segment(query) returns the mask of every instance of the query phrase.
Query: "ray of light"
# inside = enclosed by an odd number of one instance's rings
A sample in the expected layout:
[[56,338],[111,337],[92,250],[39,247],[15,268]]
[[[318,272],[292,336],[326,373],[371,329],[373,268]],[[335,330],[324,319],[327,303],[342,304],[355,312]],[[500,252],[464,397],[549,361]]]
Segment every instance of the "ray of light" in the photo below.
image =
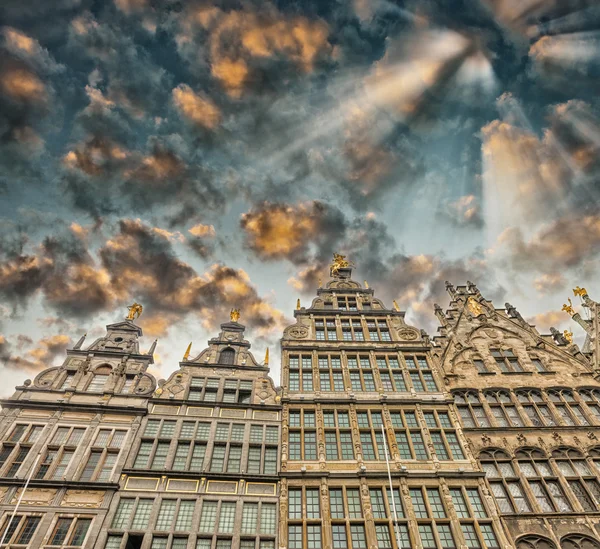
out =
[[537,23],[527,28],[527,35],[532,39],[537,39],[544,35],[551,35],[571,33],[581,31],[582,27],[587,27],[592,22],[596,22],[600,21],[600,6],[590,6],[579,10],[575,10],[567,14],[548,21]]

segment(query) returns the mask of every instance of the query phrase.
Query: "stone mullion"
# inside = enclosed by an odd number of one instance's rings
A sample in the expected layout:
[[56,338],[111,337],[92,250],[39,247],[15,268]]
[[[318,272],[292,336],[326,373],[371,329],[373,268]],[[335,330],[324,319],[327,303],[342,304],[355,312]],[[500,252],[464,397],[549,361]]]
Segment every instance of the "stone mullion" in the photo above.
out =
[[289,382],[289,352],[284,350],[283,350],[281,359],[282,365],[282,379],[283,391],[282,396],[286,398],[288,394]]
[[486,503],[487,512],[492,520],[495,532],[499,542],[500,547],[511,547],[511,543],[505,531],[503,522],[502,521],[497,508],[495,499],[491,494],[485,479],[480,477],[479,482],[479,488]]
[[331,520],[329,500],[327,480],[324,476],[322,479],[321,477],[320,494],[321,513],[322,521],[322,541],[324,549],[331,549],[332,545],[332,535]]
[[341,360],[342,374],[344,382],[344,386],[346,387],[346,391],[353,391],[350,378],[348,363],[347,360],[347,354],[345,350],[341,350]]
[[399,451],[395,437],[395,430],[391,420],[391,416],[389,410],[388,405],[384,403],[382,406],[383,417],[385,429],[387,435],[387,439],[389,446],[389,450],[392,460],[396,462],[396,467],[399,469],[401,465]]
[[[311,373],[313,385],[313,392],[320,391],[320,378],[318,362],[318,353],[316,349],[313,349],[311,353]],[[301,368],[301,373],[303,370],[301,362],[300,366]],[[303,388],[303,393],[307,392]]]
[[284,404],[282,409],[281,448],[281,462],[280,466],[282,471],[287,471],[288,454],[289,432],[289,404]]
[[421,431],[425,445],[429,450],[433,464],[435,469],[440,469],[440,462],[436,453],[432,440],[429,429],[426,424],[422,410],[421,404],[416,404],[415,407],[416,413]]
[[323,415],[321,403],[316,403],[316,414],[317,444],[319,465],[319,469],[324,470],[327,468],[326,461],[325,436],[324,432]]
[[452,528],[456,544],[461,548],[468,548],[460,525],[460,521],[453,504],[449,488],[446,479],[442,477],[440,480],[440,488],[443,498],[447,503],[447,509],[448,515],[451,521],[451,530]]
[[370,349],[369,354],[369,358],[371,365],[377,393],[378,392],[382,394],[383,390],[379,369],[376,362],[375,351]]
[[370,499],[369,487],[366,478],[362,477],[360,481],[361,486],[360,489],[364,519],[365,519],[365,526],[367,547],[372,548],[377,547],[377,541],[376,532],[372,510],[372,507]]
[[[414,549],[424,549],[418,531],[418,524],[411,501],[407,479],[403,477],[400,479],[401,491],[401,497],[405,510],[409,531],[414,533]],[[390,511],[393,516],[393,509],[390,501]]]
[[480,470],[479,464],[476,458],[473,454],[471,445],[469,440],[466,436],[462,428],[462,426],[458,418],[454,405],[450,405],[447,410],[458,439],[460,441],[463,448],[464,452],[467,456],[474,470]]
[[359,467],[364,464],[362,451],[362,447],[360,441],[360,432],[358,428],[357,418],[356,411],[356,406],[354,403],[350,403],[349,408],[350,422],[355,453],[357,462]]
[[288,531],[288,492],[287,479],[283,477],[280,481],[279,508],[279,548],[284,549],[287,547]]

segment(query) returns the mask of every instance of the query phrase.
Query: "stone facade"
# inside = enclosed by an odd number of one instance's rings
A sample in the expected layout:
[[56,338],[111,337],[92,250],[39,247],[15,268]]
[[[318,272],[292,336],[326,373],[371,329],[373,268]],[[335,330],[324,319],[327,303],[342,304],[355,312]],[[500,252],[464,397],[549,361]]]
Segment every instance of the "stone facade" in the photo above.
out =
[[[332,270],[332,279],[319,290],[310,307],[295,310],[296,323],[285,330],[282,345],[283,413],[281,459],[280,547],[291,549],[396,548],[505,547],[509,546],[478,464],[471,455],[454,410],[453,401],[439,373],[437,354],[427,334],[405,323],[403,312],[388,308],[374,296],[373,290],[352,280],[350,267]],[[394,529],[394,502],[398,522]],[[390,481],[396,498],[392,502]],[[388,451],[390,474],[385,462]]]
[[[542,335],[522,318],[517,309],[508,302],[503,309],[495,309],[491,301],[485,299],[474,284],[455,287],[446,283],[452,301],[446,313],[436,304],[436,312],[441,324],[435,343],[442,370],[445,390],[452,392],[470,450],[482,466],[512,547],[519,549],[598,549],[600,534],[600,384],[594,375],[597,370],[593,321],[585,324],[588,338],[583,352],[555,329],[551,335]],[[585,293],[588,306],[596,306]]]
[[[135,323],[129,320],[107,326],[107,335],[83,350],[83,338],[68,353],[63,366],[42,371],[33,382],[26,381],[11,398],[3,400],[0,421],[0,539],[7,534],[2,548],[173,549],[273,549],[277,546],[278,448],[280,433],[281,405],[266,365],[259,365],[251,354],[249,342],[244,339],[244,326],[234,321],[221,325],[222,332],[196,358],[181,362],[179,370],[158,385],[146,371],[153,358],[154,343],[148,353],[140,353],[138,339],[143,333]],[[20,497],[29,474],[33,474],[24,496]],[[12,523],[9,518],[19,502],[19,509]]]
[[[140,353],[138,339],[142,332],[133,322],[124,321],[107,326],[107,335],[97,340],[86,349],[82,349],[83,338],[69,351],[62,366],[43,371],[32,382],[28,380],[10,398],[3,400],[0,418],[0,438],[2,445],[0,452],[0,509],[1,513],[0,538],[5,535],[5,547],[92,547],[98,537],[114,496],[118,492],[120,475],[142,419],[147,414],[147,402],[156,386],[155,379],[145,371],[153,361],[152,352]],[[19,511],[7,530],[8,521],[31,473],[31,481],[20,503]]]

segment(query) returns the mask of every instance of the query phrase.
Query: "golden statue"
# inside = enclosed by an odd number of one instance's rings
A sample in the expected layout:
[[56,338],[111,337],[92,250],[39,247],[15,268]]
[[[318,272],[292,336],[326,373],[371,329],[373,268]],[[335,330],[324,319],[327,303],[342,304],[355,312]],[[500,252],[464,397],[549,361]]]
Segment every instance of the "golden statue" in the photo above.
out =
[[468,298],[467,302],[467,306],[469,310],[474,316],[478,316],[482,314],[484,314],[484,310],[480,303],[473,297],[472,296]]
[[240,316],[240,310],[235,308],[231,310],[230,315],[230,319],[232,322],[236,322],[239,320]]
[[191,352],[192,342],[190,342],[184,354],[182,361],[187,361]]
[[130,306],[128,306],[129,313],[126,317],[127,320],[133,320],[139,318],[143,311],[143,309],[142,305],[135,302]]
[[578,296],[582,297],[586,295],[587,295],[587,290],[584,288],[580,288],[578,285],[577,287],[573,289],[573,294],[576,296]]
[[347,267],[353,266],[352,262],[346,260],[346,256],[337,253],[333,253],[333,262],[330,266],[330,271],[332,276],[337,275],[340,269],[345,268],[349,268]]
[[568,300],[569,304],[563,304],[563,306],[561,310],[567,313],[572,316],[575,314],[575,310],[574,310],[572,302],[570,298],[568,298]]
[[573,342],[573,332],[568,330],[564,330],[563,335],[564,339],[566,339],[571,345]]

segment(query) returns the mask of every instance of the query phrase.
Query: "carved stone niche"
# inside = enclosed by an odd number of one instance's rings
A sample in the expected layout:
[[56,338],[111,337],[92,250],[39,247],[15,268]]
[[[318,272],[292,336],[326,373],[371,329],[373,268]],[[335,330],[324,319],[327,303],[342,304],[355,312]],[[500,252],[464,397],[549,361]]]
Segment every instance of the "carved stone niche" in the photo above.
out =
[[101,491],[75,490],[67,490],[60,504],[63,507],[88,508],[96,508],[100,507],[104,498],[105,492]]

